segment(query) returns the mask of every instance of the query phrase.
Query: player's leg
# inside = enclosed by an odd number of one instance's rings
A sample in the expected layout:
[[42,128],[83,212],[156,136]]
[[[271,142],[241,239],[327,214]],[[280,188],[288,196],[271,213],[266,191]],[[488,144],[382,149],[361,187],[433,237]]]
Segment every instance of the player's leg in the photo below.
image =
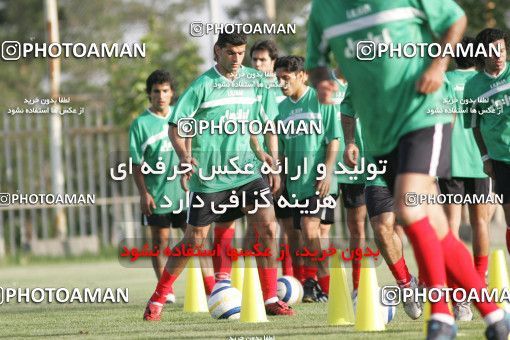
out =
[[[483,282],[486,284],[486,275],[488,264],[488,257],[490,249],[489,230],[489,222],[490,204],[474,204],[468,206],[470,222],[473,233],[473,241],[472,245],[473,249],[473,255],[475,267]],[[467,179],[466,188],[466,193],[470,195],[482,196],[482,195],[486,197],[491,194],[490,181],[488,178],[474,178],[472,179]]]
[[[211,194],[190,192],[190,206],[187,215],[187,226],[182,239],[172,250],[173,251],[182,246],[203,249],[206,245],[206,240],[208,233],[210,224],[214,222],[217,217],[212,211],[211,206],[211,201],[220,204],[229,199],[230,190],[229,192],[209,193]],[[155,290],[148,303],[144,313],[144,320],[151,321],[160,321],[163,304],[173,284],[183,270],[187,263],[189,258],[185,256],[169,256],[164,270]],[[200,204],[203,208],[195,208]]]
[[[169,226],[165,227],[150,225],[152,248],[153,250],[156,247],[162,251],[168,245],[169,237]],[[163,273],[164,265],[164,258],[161,256],[151,257],[153,267],[156,274],[158,281]]]
[[[428,287],[444,287],[447,271],[449,277],[464,290],[475,290],[480,294],[484,286],[473,265],[469,253],[464,245],[449,231],[447,219],[441,206],[437,204],[409,204],[409,194],[430,197],[438,194],[434,176],[447,177],[449,172],[451,127],[448,123],[414,131],[402,137],[399,143],[398,154],[398,174],[396,178],[395,194],[397,209],[397,218],[405,227],[405,231],[411,242],[424,280]],[[442,299],[435,303],[431,303],[431,321],[429,327],[436,323],[453,324],[454,320],[449,311],[444,294]],[[474,303],[487,323],[491,324],[500,320],[504,317],[504,312],[498,308],[495,303],[478,303]]]
[[[321,251],[320,241],[318,237],[320,228],[320,218],[313,216],[308,216],[302,215],[300,219],[301,231],[303,239],[303,244],[311,253],[316,252],[320,253]],[[319,262],[308,256],[304,258],[305,266],[305,276],[304,289],[303,302],[317,302],[316,291],[317,282],[314,275],[321,276],[325,276],[326,274],[323,267],[319,267]]]
[[[387,187],[381,186],[366,186],[365,191],[366,205],[370,220],[374,233],[375,242],[400,288],[418,288],[418,283],[417,279],[412,277],[406,264],[403,252],[402,242],[395,230],[395,223],[394,202],[390,191]],[[407,315],[413,319],[417,319],[422,313],[422,306],[411,298],[404,301],[404,309]]]
[[506,243],[508,252],[510,253],[510,164],[500,161],[492,160],[493,167],[495,178],[495,190],[497,195],[502,197],[502,205],[505,217],[507,227],[506,232]]
[[[349,249],[364,248],[365,232],[365,223],[367,215],[367,212],[365,204],[364,189],[364,184],[341,184],[342,196],[343,202],[346,209],[346,221],[350,235],[349,244]],[[361,260],[352,259],[352,266],[353,296],[356,296],[359,283],[361,268]]]
[[[455,237],[459,238],[459,232],[461,221],[462,209],[462,205],[456,204],[445,204],[443,205],[450,229]],[[441,193],[446,195],[450,194],[455,195],[464,195],[465,193],[464,181],[461,179],[457,179],[453,178],[451,179],[439,179],[438,182],[439,188]]]
[[[215,223],[214,228],[213,249],[219,249],[220,253],[213,257],[214,275],[217,281],[223,279],[230,278],[232,263],[232,258],[227,255],[229,250],[233,245],[233,241],[235,233],[235,217],[223,219],[223,216]],[[242,214],[242,212],[238,211]]]
[[292,259],[290,249],[289,241],[289,237],[287,229],[283,224],[282,219],[278,219],[280,235],[280,240],[279,245],[281,250],[289,249],[288,254],[285,254],[281,262],[282,270],[282,274],[285,275],[294,276],[292,264]]
[[[274,205],[275,213],[278,223],[280,227],[280,248],[285,250],[288,249],[289,253],[285,255],[281,263],[282,267],[282,274],[285,275],[295,276],[300,274],[294,272],[294,268],[293,261],[296,256],[292,253],[292,248],[295,248],[295,244],[293,246],[290,242],[295,242],[296,235],[292,235],[299,233],[295,229],[293,225],[293,216],[292,209],[287,207],[283,208],[278,206],[276,199]],[[287,198],[288,196],[285,190],[282,194]]]
[[303,245],[302,237],[301,233],[299,229],[295,228],[293,214],[291,209],[287,208],[286,209],[290,210],[290,215],[284,218],[279,219],[280,226],[285,230],[288,240],[288,245],[292,263],[292,268],[293,276],[299,280],[302,284],[304,281],[304,265],[303,258],[296,255],[296,250],[302,249]]
[[263,249],[270,249],[271,256],[267,257],[261,257],[257,261],[263,296],[266,307],[266,313],[270,315],[293,315],[296,313],[290,307],[283,302],[278,300],[277,293],[277,263],[276,259],[279,253],[278,251],[276,233],[276,219],[273,206],[264,208],[259,206],[255,210],[255,201],[261,201],[274,202],[268,185],[264,179],[260,178],[240,187],[237,192],[240,196],[244,192],[246,200],[247,207],[243,208],[243,212],[246,216],[248,221],[248,228],[253,228],[258,235],[259,241]]

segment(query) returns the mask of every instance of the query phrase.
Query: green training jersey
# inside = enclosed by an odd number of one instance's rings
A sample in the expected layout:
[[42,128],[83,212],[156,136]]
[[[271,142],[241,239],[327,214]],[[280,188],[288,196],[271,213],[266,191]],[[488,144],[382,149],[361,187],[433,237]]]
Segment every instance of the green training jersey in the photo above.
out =
[[[159,161],[165,165],[165,171],[160,174],[149,173],[144,175],[144,179],[147,190],[153,198],[157,208],[153,209],[153,214],[164,214],[178,210],[180,205],[179,200],[185,201],[185,193],[180,184],[179,175],[173,181],[166,178],[174,176],[174,166],[179,165],[179,159],[172,145],[168,136],[168,122],[174,107],[170,107],[170,113],[165,117],[159,116],[147,109],[142,113],[132,122],[129,132],[129,146],[130,154],[133,164],[141,165],[145,162],[152,170],[159,171],[155,164]],[[166,196],[172,203],[170,207],[162,207],[162,205],[167,205],[170,203],[163,197]]]
[[[189,185],[192,192],[201,192],[210,193],[223,191],[236,188],[261,177],[257,167],[259,163],[251,149],[249,130],[242,128],[242,122],[261,121],[276,114],[276,102],[272,108],[263,103],[267,100],[267,89],[264,85],[264,76],[261,72],[244,66],[238,72],[237,78],[230,80],[220,74],[216,67],[212,67],[192,83],[181,96],[170,119],[170,123],[178,125],[179,120],[193,118],[198,126],[206,124],[210,126],[225,126],[226,121],[237,122],[237,132],[228,134],[209,127],[192,138],[192,156],[197,160],[199,169],[191,177]],[[236,158],[235,163],[240,169],[255,173],[251,174],[232,173],[238,171],[232,164],[231,160]],[[227,131],[234,131],[230,126]],[[202,172],[203,176],[199,176],[198,171]]]
[[451,177],[484,178],[488,177],[483,170],[483,163],[481,159],[479,150],[474,137],[472,129],[465,128],[464,118],[466,118],[464,113],[462,113],[463,107],[462,102],[464,99],[464,88],[467,81],[478,72],[474,70],[461,70],[459,69],[445,73],[453,91],[452,98],[456,104],[457,113],[452,132],[452,152]]
[[[313,0],[308,26],[306,68],[310,69],[326,65],[328,53],[332,51],[348,83],[352,93],[352,103],[361,121],[364,135],[365,149],[375,156],[387,154],[393,150],[402,136],[410,132],[437,124],[451,122],[451,115],[441,114],[431,114],[432,110],[444,110],[451,107],[445,105],[443,99],[448,95],[446,83],[438,91],[427,95],[417,93],[415,85],[431,62],[431,57],[418,55],[412,58],[397,57],[386,54],[372,60],[361,60],[357,58],[357,43],[361,41],[369,41],[373,43],[372,52],[381,43],[431,43],[440,36],[465,13],[453,0],[405,0],[383,1]],[[372,56],[361,55],[368,58]]]
[[466,121],[466,126],[475,127],[479,127],[482,137],[487,148],[489,157],[492,159],[504,162],[510,165],[510,68],[507,63],[505,69],[499,76],[495,77],[491,76],[484,72],[479,72],[467,81],[464,92],[465,99],[475,103],[469,105],[469,109],[474,111]]
[[[360,165],[360,161],[361,157],[365,157],[365,172],[363,176],[365,186],[369,186],[371,185],[384,187],[387,186],[385,181],[381,175],[377,175],[373,179],[371,174],[367,172],[367,166],[371,163],[375,163],[374,159],[369,153],[369,149],[364,148],[362,153],[360,147],[360,159],[358,159],[358,168]],[[342,115],[353,118],[356,118],[356,132],[360,131],[358,136],[361,136],[361,129],[359,119],[356,114],[352,106],[351,97],[351,92],[347,86],[344,98],[341,105],[340,110]],[[356,146],[358,143],[362,144],[361,137],[359,142],[356,138]]]
[[[343,155],[345,150],[346,145],[341,124],[341,105],[345,98],[347,92],[348,86],[346,82],[341,82],[337,79],[336,81],[338,85],[339,89],[334,95],[333,99],[334,103],[337,113],[337,118],[340,123],[340,144],[339,151],[337,157],[337,162],[344,163],[343,159]],[[363,184],[365,181],[365,174],[357,175],[342,174],[338,174],[337,177],[338,183],[351,184]],[[360,165],[361,159],[364,155],[364,146],[362,136],[361,128],[358,117],[356,119],[355,142],[359,149],[359,153],[358,166]],[[344,165],[348,170],[353,170],[345,165]],[[340,170],[338,166],[336,170]]]
[[[333,105],[324,105],[319,103],[315,89],[307,87],[306,92],[295,102],[289,96],[279,104],[279,114],[277,121],[289,122],[293,121],[296,126],[302,121],[307,122],[306,126],[311,126],[310,122],[315,122],[317,126],[322,126],[322,133],[305,134],[298,131],[294,134],[279,135],[280,153],[288,159],[288,170],[286,184],[290,199],[296,194],[295,199],[302,200],[316,195],[316,183],[318,175],[317,166],[322,163],[324,164],[328,144],[333,140],[340,138],[340,131],[339,122],[336,118],[336,113]],[[337,185],[336,176],[333,175],[330,186],[330,194],[337,194]],[[291,177],[298,177],[292,181]],[[302,169],[298,173],[298,167]]]

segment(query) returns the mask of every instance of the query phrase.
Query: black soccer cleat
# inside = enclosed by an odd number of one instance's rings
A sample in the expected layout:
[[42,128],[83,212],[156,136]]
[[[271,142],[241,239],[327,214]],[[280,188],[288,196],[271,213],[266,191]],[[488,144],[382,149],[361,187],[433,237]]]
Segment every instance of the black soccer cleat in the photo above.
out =
[[505,317],[501,320],[493,324],[488,326],[486,330],[485,335],[488,340],[506,340],[509,338],[510,330],[510,314],[505,312]]
[[437,320],[432,319],[428,321],[427,330],[427,335],[426,340],[450,340],[455,339],[457,331],[457,326],[442,322]]
[[316,302],[317,300],[315,292],[315,289],[318,284],[318,282],[311,278],[309,278],[304,282],[303,287],[303,295],[302,302],[305,303],[309,303]]

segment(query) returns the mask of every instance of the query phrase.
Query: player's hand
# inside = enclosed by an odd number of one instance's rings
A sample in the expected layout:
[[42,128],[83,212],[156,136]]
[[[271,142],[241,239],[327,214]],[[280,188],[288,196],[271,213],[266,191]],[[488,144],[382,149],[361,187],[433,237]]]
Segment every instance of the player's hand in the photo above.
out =
[[276,196],[279,191],[280,193],[280,189],[281,183],[280,176],[277,174],[268,174],[268,178],[270,189],[271,187],[271,192],[273,196]]
[[272,167],[277,164],[276,163],[274,159],[267,153],[261,149],[257,152],[255,154],[257,158],[259,161],[267,163],[270,167]]
[[495,180],[495,176],[493,168],[493,164],[491,159],[489,159],[483,162],[483,169],[486,174],[494,180]]
[[140,204],[142,213],[147,216],[153,215],[152,214],[152,209],[156,209],[156,205],[153,198],[149,193],[146,193],[140,196]]
[[425,71],[417,82],[416,85],[416,89],[418,93],[427,94],[433,93],[439,89],[442,85],[444,81],[444,77],[445,75],[444,71],[441,67],[436,65],[437,64],[432,63]]
[[[187,181],[189,179],[195,171],[194,171],[193,167],[198,167],[198,163],[195,158],[194,158],[190,155],[180,158],[179,170],[182,171],[186,168],[187,168],[186,164],[191,164],[192,166],[191,170],[181,175],[182,177],[186,177]],[[181,182],[181,187],[182,185],[182,180]]]
[[187,183],[188,183],[189,179],[190,178],[183,175],[180,178],[180,184],[182,189],[186,192],[190,191],[189,190]]
[[316,87],[317,91],[317,95],[319,100],[322,104],[334,104],[333,99],[333,95],[337,90],[338,92],[338,86],[336,82],[332,80],[323,80],[319,82],[318,82]]
[[325,178],[321,180],[317,181],[316,187],[316,191],[318,191],[321,198],[325,197],[329,194],[331,179],[331,174],[327,174]]
[[357,164],[359,156],[359,150],[358,146],[354,143],[353,142],[349,142],[346,146],[343,156],[344,164],[352,168],[354,168]]

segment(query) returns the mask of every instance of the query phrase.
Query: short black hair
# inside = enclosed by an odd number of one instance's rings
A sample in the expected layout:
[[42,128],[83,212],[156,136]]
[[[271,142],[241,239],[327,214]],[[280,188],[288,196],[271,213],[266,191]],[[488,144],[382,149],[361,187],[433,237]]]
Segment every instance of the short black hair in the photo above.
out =
[[227,44],[230,44],[234,46],[246,45],[247,43],[247,38],[246,34],[234,33],[229,34],[225,33],[220,33],[218,37],[218,39],[215,45],[216,45],[220,48],[224,48]]
[[[472,55],[474,55],[474,53],[472,54],[466,54],[466,56],[460,55],[460,54],[454,57],[456,63],[458,68],[461,69],[467,69],[475,66],[476,64],[476,58]],[[458,44],[462,45],[464,50],[467,50],[468,46],[472,45],[473,52],[476,51],[477,46],[478,46],[477,42],[474,38],[467,36],[462,39],[462,41]]]
[[[489,45],[495,41],[503,39],[505,42],[505,46],[508,47],[509,43],[509,37],[507,33],[502,30],[493,28],[487,28],[478,33],[476,37],[476,41],[478,44],[482,44],[487,52],[488,54],[489,49]],[[483,66],[484,64],[484,57],[479,55],[478,62]]]
[[260,40],[262,41],[258,41],[251,47],[250,52],[250,56],[251,58],[255,50],[256,51],[267,51],[271,60],[276,60],[278,57],[278,50],[276,45],[274,41],[270,40]]
[[304,57],[291,55],[292,56],[286,56],[278,58],[275,63],[274,68],[275,72],[278,68],[282,68],[290,72],[297,72],[304,71],[304,65],[305,59],[303,58]]
[[154,71],[153,71],[149,76],[146,81],[146,93],[149,94],[151,93],[153,85],[156,84],[160,84],[169,83],[170,87],[174,92],[175,90],[175,86],[174,81],[169,72],[164,70],[159,69]]

